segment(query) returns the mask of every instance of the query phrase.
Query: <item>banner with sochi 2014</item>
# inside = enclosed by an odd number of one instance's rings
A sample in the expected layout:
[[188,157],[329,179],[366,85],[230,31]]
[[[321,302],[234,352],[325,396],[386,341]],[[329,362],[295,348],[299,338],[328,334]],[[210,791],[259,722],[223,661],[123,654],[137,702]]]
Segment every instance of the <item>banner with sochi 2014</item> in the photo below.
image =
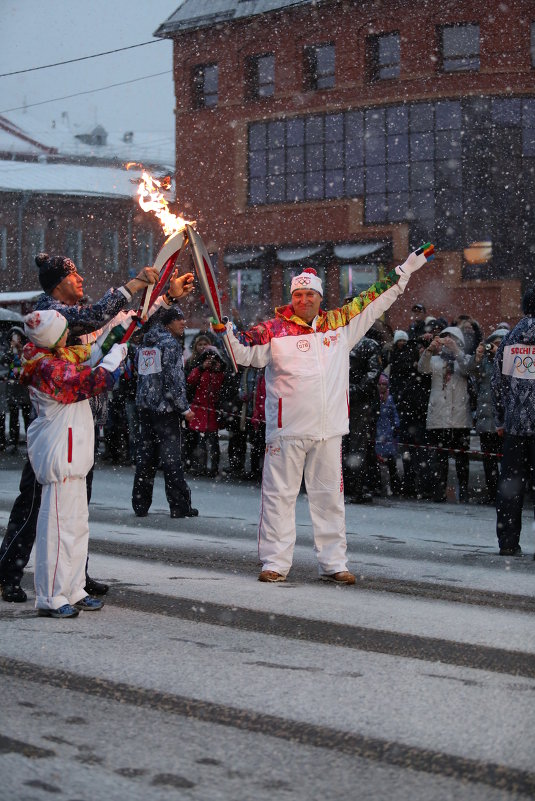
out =
[[535,345],[515,344],[505,346],[503,354],[502,371],[502,375],[507,375],[514,378],[528,380],[535,380]]

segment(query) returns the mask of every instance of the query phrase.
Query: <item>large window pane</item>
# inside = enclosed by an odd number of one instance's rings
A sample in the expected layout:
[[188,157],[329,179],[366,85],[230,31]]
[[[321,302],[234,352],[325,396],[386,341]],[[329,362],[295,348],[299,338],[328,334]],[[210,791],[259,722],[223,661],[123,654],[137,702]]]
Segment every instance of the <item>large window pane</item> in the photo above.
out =
[[266,139],[267,125],[264,123],[252,123],[249,127],[249,149],[252,150],[262,149],[266,147]]
[[479,25],[470,25],[463,25],[447,26],[442,29],[442,67],[444,72],[468,71],[479,70],[480,63],[479,58]]
[[336,198],[343,197],[344,193],[344,175],[342,170],[326,170],[325,177],[325,196],[328,198]]
[[409,159],[409,139],[408,134],[397,134],[399,135],[387,136],[387,157],[389,162],[403,162],[407,163]]
[[372,192],[372,193],[384,191],[386,187],[386,169],[385,165],[376,165],[367,169],[366,174],[366,192]]
[[364,191],[364,172],[363,168],[355,168],[353,169],[346,169],[346,176],[345,180],[346,196],[351,197],[358,197],[363,195]]
[[305,168],[304,151],[304,147],[292,147],[287,149],[287,161],[286,166],[287,172],[291,174],[304,172]]

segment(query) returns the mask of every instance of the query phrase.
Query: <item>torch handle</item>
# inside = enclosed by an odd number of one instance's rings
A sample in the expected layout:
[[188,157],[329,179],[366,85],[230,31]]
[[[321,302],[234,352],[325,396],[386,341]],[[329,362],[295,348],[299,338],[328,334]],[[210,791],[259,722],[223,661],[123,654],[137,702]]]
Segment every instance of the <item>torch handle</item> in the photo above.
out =
[[160,273],[159,279],[151,290],[151,285],[145,289],[138,313],[130,324],[121,340],[123,344],[129,340],[136,328],[140,319],[144,321],[149,311],[159,296],[173,269],[180,254],[181,248],[168,259]]

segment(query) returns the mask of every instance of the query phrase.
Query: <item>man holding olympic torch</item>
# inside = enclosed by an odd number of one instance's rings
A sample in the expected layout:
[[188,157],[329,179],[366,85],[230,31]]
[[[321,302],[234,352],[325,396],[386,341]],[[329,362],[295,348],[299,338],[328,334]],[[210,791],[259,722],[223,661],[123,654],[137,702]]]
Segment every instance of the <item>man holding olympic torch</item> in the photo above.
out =
[[232,324],[214,325],[214,331],[226,333],[238,364],[265,369],[266,391],[266,454],[264,463],[259,531],[259,556],[263,566],[258,579],[263,582],[284,582],[291,567],[296,535],[295,506],[304,473],[314,535],[314,541],[321,579],[344,585],[355,584],[355,576],[347,570],[345,516],[341,458],[342,436],[348,432],[348,380],[350,351],[372,325],[404,291],[411,274],[423,266],[435,248],[429,243],[410,255],[407,260],[368,290],[341,307],[327,312],[322,310],[323,288],[321,280],[313,269],[305,269],[291,280],[291,304],[276,309],[276,317],[241,333],[234,330]]

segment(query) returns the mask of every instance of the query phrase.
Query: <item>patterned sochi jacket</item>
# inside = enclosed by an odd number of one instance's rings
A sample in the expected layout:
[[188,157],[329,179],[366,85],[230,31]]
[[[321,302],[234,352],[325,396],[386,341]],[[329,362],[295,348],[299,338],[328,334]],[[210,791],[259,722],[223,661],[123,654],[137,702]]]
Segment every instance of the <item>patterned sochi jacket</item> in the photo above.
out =
[[[69,326],[69,344],[75,344],[81,337],[83,342],[92,341],[96,338],[96,333],[117,315],[128,304],[132,297],[129,291],[123,287],[119,289],[109,289],[97,303],[85,305],[77,304],[71,306],[61,302],[45,293],[38,297],[35,306],[35,310],[56,310],[66,318]],[[108,398],[107,393],[102,393],[91,398],[90,403],[95,425],[104,425],[107,419],[108,411]]]
[[496,427],[505,429],[508,434],[519,436],[535,436],[535,318],[524,317],[502,341],[495,356],[492,380],[492,397]]
[[90,345],[74,346],[51,350],[29,343],[24,347],[21,381],[29,386],[32,403],[37,415],[28,428],[27,437],[29,458],[38,482],[42,484],[61,481],[74,477],[84,477],[93,464],[94,444],[94,431],[89,399],[95,395],[104,393],[113,386],[114,375],[101,367],[91,368],[88,364],[91,349]]
[[137,352],[137,383],[136,404],[138,409],[150,411],[159,414],[177,412],[184,413],[190,408],[186,395],[186,388],[183,363],[183,350],[181,342],[175,338],[165,326],[160,323],[156,323],[145,335],[143,341]]
[[277,308],[275,318],[253,327],[248,332],[234,332],[231,322],[227,323],[227,331],[237,362],[246,366],[265,367],[266,393],[266,439],[268,443],[279,437],[324,439],[348,433],[349,427],[349,355],[351,350],[373,324],[403,292],[410,276],[397,267],[383,279],[341,307],[326,312],[321,310],[310,326],[296,316],[291,305]]

